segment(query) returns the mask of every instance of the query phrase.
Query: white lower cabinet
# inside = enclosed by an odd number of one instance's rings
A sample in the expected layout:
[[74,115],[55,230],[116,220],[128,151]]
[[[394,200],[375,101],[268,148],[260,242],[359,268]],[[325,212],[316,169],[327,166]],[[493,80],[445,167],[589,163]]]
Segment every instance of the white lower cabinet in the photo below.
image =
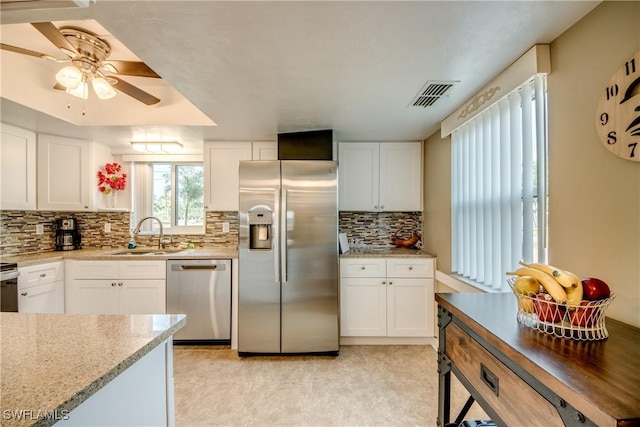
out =
[[161,314],[166,312],[166,261],[97,261],[67,260],[67,273],[65,281],[65,304],[67,313],[106,314]]
[[342,258],[340,262],[341,310],[341,336],[348,337],[433,337],[435,333],[434,326],[434,260],[426,258]]
[[28,266],[19,268],[18,287],[18,311],[21,313],[64,313],[64,266],[62,261]]

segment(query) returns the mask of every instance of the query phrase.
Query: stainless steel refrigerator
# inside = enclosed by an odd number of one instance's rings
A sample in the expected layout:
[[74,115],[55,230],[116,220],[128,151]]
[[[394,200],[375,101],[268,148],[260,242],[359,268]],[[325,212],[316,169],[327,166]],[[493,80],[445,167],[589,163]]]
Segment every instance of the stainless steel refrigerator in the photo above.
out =
[[239,198],[239,254],[238,351],[240,356],[251,354],[312,353],[339,354],[338,252],[337,163],[332,161],[293,161],[241,161],[239,168],[240,183]]

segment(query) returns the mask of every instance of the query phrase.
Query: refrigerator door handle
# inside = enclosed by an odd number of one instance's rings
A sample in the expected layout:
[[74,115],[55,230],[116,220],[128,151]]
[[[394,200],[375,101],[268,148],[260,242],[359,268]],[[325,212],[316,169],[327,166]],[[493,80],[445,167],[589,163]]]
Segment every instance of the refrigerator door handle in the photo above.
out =
[[287,282],[287,249],[288,245],[287,238],[287,213],[288,193],[288,189],[282,189],[282,198],[281,196],[282,203],[281,207],[282,212],[280,226],[281,226],[280,235],[280,246],[281,271],[282,283]]
[[272,228],[273,226],[272,235],[277,238],[273,238],[273,247],[274,269],[274,283],[280,283],[280,248],[278,236],[279,236],[279,224],[281,212],[280,201],[280,190],[274,190],[274,217],[272,221]]

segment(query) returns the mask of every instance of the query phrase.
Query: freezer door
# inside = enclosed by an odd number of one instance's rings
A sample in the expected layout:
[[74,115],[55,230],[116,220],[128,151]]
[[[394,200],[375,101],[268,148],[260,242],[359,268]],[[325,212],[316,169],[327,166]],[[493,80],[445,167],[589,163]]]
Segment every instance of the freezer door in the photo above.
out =
[[239,202],[239,238],[238,255],[239,259],[238,312],[238,351],[252,353],[280,353],[280,294],[279,243],[275,237],[269,249],[250,249],[249,214],[256,211],[271,212],[272,218],[271,236],[278,236],[279,231],[280,165],[279,161],[241,161],[239,168],[240,179]]
[[282,210],[287,214],[281,218],[281,241],[286,243],[281,250],[282,298],[282,328],[281,347],[283,353],[313,352],[333,352],[339,350],[338,310],[338,255],[337,164],[331,161],[282,161]]

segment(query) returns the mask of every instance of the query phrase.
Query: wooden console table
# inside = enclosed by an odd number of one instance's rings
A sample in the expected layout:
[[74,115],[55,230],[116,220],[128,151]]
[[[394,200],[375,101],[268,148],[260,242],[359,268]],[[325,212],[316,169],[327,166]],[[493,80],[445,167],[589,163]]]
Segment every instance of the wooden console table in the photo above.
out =
[[511,293],[496,294],[461,293],[457,294],[435,294],[438,303],[439,337],[438,364],[439,380],[438,423],[440,427],[451,425],[450,410],[451,373],[455,374],[472,396],[460,415],[462,416],[475,399],[497,425],[514,426],[640,426],[640,329],[607,318],[606,323],[610,338],[602,341],[586,342],[556,337],[519,325],[516,320],[516,300]]

